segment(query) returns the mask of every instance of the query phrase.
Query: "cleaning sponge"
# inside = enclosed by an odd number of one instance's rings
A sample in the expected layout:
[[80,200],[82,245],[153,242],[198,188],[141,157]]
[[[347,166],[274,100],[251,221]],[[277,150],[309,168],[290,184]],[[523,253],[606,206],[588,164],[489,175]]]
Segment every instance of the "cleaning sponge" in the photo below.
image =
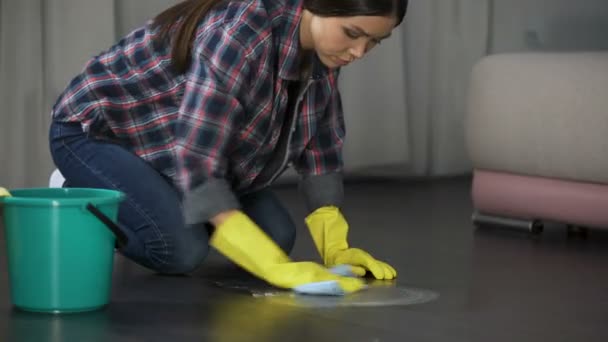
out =
[[[336,281],[325,281],[319,282],[311,283],[299,286],[294,288],[294,291],[299,294],[308,295],[343,296],[346,294],[338,284]],[[331,273],[342,276],[351,277],[357,277],[352,271],[352,267],[349,265],[339,265],[330,269]]]

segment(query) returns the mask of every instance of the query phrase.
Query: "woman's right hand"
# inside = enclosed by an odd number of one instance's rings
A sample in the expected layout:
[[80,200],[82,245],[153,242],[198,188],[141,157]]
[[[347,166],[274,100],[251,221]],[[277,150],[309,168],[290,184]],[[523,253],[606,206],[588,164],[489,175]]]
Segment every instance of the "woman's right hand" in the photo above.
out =
[[231,216],[239,213],[239,211],[237,210],[231,210],[223,212],[222,212],[213,217],[210,221],[215,228],[216,226],[216,228],[220,226]]

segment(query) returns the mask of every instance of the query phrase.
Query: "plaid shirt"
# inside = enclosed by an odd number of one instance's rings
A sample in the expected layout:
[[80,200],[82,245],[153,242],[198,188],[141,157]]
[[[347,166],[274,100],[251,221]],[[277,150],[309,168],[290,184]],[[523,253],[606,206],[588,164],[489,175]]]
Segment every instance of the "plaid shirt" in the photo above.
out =
[[[288,110],[288,84],[300,80],[299,59],[299,28],[302,11],[302,0],[255,0],[251,1],[229,1],[211,11],[200,24],[193,46],[193,59],[189,71],[181,76],[172,71],[170,46],[153,44],[156,31],[147,25],[129,34],[110,49],[90,60],[83,72],[74,79],[55,104],[53,114],[55,121],[81,122],[93,137],[115,141],[145,160],[155,169],[173,179],[179,190],[185,195],[188,222],[201,222],[222,211],[239,207],[235,193],[249,192],[269,185],[289,163],[306,179],[309,206],[338,205],[341,199],[339,174],[342,168],[341,150],[344,136],[344,125],[337,83],[338,71],[325,68],[315,56],[312,75],[295,113]],[[264,176],[272,159],[285,161]],[[277,147],[280,137],[288,142],[286,151],[280,151]],[[294,114],[295,123],[289,130],[282,129]],[[322,190],[330,184],[335,188]],[[314,182],[315,176],[325,176]]]

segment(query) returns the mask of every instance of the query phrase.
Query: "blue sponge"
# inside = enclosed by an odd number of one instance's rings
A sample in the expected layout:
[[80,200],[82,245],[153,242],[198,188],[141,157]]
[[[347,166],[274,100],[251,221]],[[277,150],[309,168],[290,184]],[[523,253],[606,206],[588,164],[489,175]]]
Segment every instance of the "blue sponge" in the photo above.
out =
[[347,277],[357,277],[357,275],[352,272],[352,267],[349,265],[339,265],[330,269],[330,273],[331,272],[337,275]]
[[[344,296],[345,293],[340,287],[336,281],[322,281],[324,282],[319,282],[302,285],[295,288],[294,287],[294,291],[299,294],[312,295],[339,296]],[[351,266],[347,265],[340,265],[330,269],[331,272],[337,275],[348,277],[357,277],[351,270]]]

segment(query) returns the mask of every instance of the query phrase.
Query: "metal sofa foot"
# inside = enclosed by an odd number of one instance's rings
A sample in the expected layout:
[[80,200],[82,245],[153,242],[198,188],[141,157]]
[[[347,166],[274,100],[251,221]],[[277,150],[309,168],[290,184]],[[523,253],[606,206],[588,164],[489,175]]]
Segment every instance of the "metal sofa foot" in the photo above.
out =
[[538,235],[542,233],[544,228],[542,221],[538,220],[525,220],[513,218],[502,217],[493,215],[485,214],[475,211],[472,215],[472,221],[475,226],[479,228],[486,226],[493,226],[508,229],[521,231],[525,231],[534,235]]

